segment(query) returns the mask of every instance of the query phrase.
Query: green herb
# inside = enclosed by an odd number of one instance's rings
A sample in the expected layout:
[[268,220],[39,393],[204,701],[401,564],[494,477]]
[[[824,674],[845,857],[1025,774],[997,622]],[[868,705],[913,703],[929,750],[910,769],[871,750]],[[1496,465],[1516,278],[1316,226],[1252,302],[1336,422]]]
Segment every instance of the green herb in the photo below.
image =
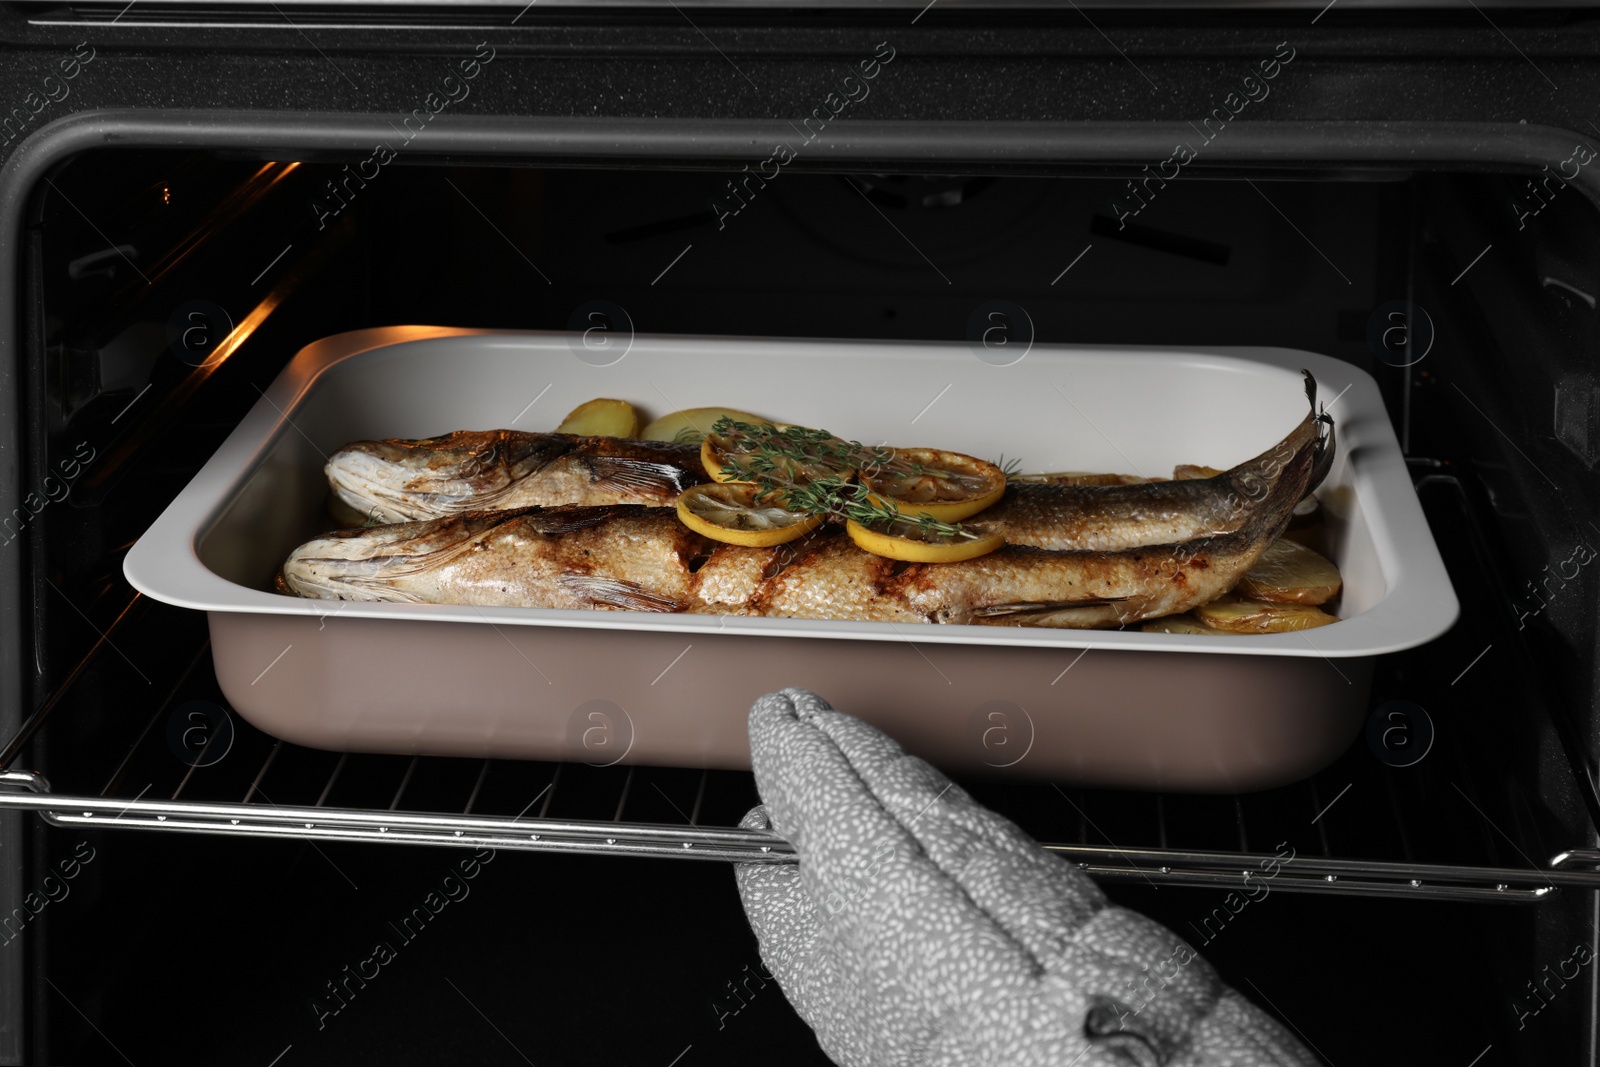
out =
[[1008,480],[1021,472],[1022,468],[1022,461],[1018,458],[1014,458],[1008,461],[1002,453],[997,464],[1001,469]]
[[724,416],[711,429],[728,448],[719,458],[725,475],[733,480],[755,483],[760,497],[774,496],[789,510],[807,515],[822,515],[835,522],[851,520],[865,526],[915,531],[918,536],[974,540],[984,535],[964,525],[940,521],[926,515],[908,516],[886,503],[873,503],[865,486],[842,479],[836,471],[855,469],[875,478],[887,474],[920,475],[941,474],[898,458],[892,449],[843,440],[824,430],[741,423]]

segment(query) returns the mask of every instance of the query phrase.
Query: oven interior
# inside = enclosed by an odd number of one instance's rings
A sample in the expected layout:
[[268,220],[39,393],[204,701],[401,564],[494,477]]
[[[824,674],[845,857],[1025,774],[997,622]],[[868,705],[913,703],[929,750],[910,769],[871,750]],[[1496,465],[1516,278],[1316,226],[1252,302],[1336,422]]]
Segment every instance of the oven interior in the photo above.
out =
[[[180,739],[194,709],[219,708],[203,617],[138,597],[121,578],[121,558],[300,347],[339,330],[407,323],[550,330],[972,340],[1000,319],[1008,341],[1277,346],[1317,350],[1358,364],[1378,379],[1463,610],[1444,638],[1379,661],[1373,709],[1405,707],[1425,756],[1407,764],[1376,733],[1307,783],[1239,797],[1162,796],[1005,779],[962,783],[1043,841],[1108,850],[1177,849],[1364,860],[1370,871],[1310,876],[1244,911],[1201,950],[1229,982],[1283,1019],[1332,1063],[1475,1062],[1594,1063],[1597,969],[1552,988],[1548,973],[1596,934],[1597,897],[1579,852],[1557,878],[1551,858],[1596,845],[1595,576],[1561,569],[1578,545],[1599,545],[1600,390],[1591,356],[1600,334],[1600,217],[1576,189],[1531,186],[1528,173],[1201,171],[1155,189],[1129,218],[1132,167],[947,174],[791,169],[764,183],[722,167],[479,165],[237,154],[103,148],[71,157],[30,198],[22,246],[19,367],[26,511],[5,529],[24,566],[25,723],[0,755],[5,769],[42,771],[56,794],[141,799],[730,827],[757,798],[748,774],[324,753],[277,743],[235,718],[221,757],[192,758]],[[5,952],[23,952],[25,980],[6,1006],[25,1021],[26,1063],[681,1062],[827,1063],[775,986],[749,976],[759,959],[725,863],[503,849],[372,979],[350,973],[470,851],[264,836],[234,837],[58,825],[26,812],[4,815],[26,849],[22,887],[93,852]],[[1197,937],[1230,884],[1180,884],[1111,855],[1095,866],[1110,897]],[[1382,862],[1482,869],[1445,887],[1383,872]],[[937,390],[911,373],[905,390],[912,407]]]

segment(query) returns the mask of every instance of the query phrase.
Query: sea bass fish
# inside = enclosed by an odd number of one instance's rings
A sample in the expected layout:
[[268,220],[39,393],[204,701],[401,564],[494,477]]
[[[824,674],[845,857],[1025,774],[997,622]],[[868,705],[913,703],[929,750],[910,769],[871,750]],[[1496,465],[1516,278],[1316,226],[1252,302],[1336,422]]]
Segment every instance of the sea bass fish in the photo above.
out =
[[896,622],[995,624],[1064,628],[1107,628],[1187,611],[1228,593],[1286,527],[1296,502],[1307,492],[1322,456],[1320,441],[1315,439],[1279,467],[1236,529],[1172,544],[1138,546],[1114,551],[1086,549],[1054,550],[1009,544],[995,553],[959,563],[905,565],[857,550],[842,537],[820,544],[805,558],[777,572],[749,599],[749,614]]
[[[393,523],[438,518],[475,511],[532,506],[638,504],[667,507],[683,489],[707,480],[696,445],[498,430],[479,432],[460,431],[437,438],[356,442],[336,452],[326,465],[327,478],[340,499],[370,522]],[[1331,421],[1312,412],[1272,449],[1210,478],[1100,485],[1012,482],[999,502],[980,514],[982,523],[1004,529],[1008,544],[1055,550],[1119,551],[1143,546],[1176,544],[1238,530],[1276,469],[1324,433],[1330,436],[1311,484],[1319,484],[1333,456]],[[1315,407],[1315,380],[1305,374],[1307,397]]]
[[1000,501],[980,514],[983,521],[1003,527],[1008,543],[1045,549],[1115,551],[1146,546],[1175,544],[1230,533],[1241,528],[1252,513],[1249,503],[1260,498],[1276,472],[1301,451],[1324,436],[1328,439],[1318,452],[1319,466],[1311,473],[1310,486],[1321,484],[1335,455],[1331,418],[1315,413],[1315,380],[1305,373],[1306,390],[1313,409],[1285,438],[1263,453],[1213,477],[1128,484],[1072,485],[1013,481]]
[[1192,609],[1227,592],[1286,527],[1295,505],[1311,490],[1313,476],[1325,469],[1332,436],[1318,433],[1314,431],[1296,449],[1262,466],[1237,502],[1243,517],[1231,531],[1163,545],[1110,550],[1051,550],[1011,544],[987,556],[955,563],[907,564],[864,552],[838,532],[817,532],[792,544],[757,549],[716,543],[693,533],[678,520],[674,509],[633,505],[515,509],[330,534],[297,547],[283,567],[285,582],[298,595],[337,599],[555,608],[587,608],[916,623],[1008,624],[1071,628],[1111,627]]
[[706,480],[695,445],[553,433],[537,433],[503,430],[459,431],[431,439],[362,441],[346,445],[329,459],[324,470],[338,499],[371,522],[396,523],[445,517],[471,511],[545,505],[672,504],[683,489]]

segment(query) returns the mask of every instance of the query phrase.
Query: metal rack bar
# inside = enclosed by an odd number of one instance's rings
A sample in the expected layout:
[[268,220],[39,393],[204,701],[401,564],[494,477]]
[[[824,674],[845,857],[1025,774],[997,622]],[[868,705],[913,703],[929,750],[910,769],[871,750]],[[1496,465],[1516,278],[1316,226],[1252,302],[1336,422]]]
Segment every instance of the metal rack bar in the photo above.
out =
[[698,825],[701,812],[709,779],[709,771],[702,770],[698,782],[695,800],[688,820],[691,826]]
[[635,766],[628,766],[621,793],[612,819],[612,823],[620,823],[622,818],[633,783],[636,770]]
[[388,807],[389,811],[393,812],[397,810],[407,788],[410,784],[420,761],[420,757],[414,755],[411,758],[404,775]]
[[349,753],[342,753],[314,805],[320,809],[325,803],[341,773],[348,761]]
[[[253,796],[259,791],[260,785],[276,758],[282,746],[282,742],[277,742],[272,747],[267,757],[255,776],[241,803],[248,804]],[[330,778],[329,789],[332,784]]]
[[489,773],[492,761],[485,759],[469,796],[463,809],[462,815],[470,815]]
[[[796,861],[792,846],[780,836],[766,831],[657,824],[484,817],[313,807],[264,807],[257,805],[52,795],[44,777],[30,772],[0,771],[0,807],[36,810],[52,825],[105,827],[244,836],[646,856],[761,863]],[[1294,892],[1442,899],[1532,902],[1547,898],[1560,887],[1600,890],[1600,849],[1562,852],[1543,870],[1353,860],[1308,856],[1287,860],[1269,882],[1273,888]],[[1174,885],[1225,887],[1244,886],[1247,873],[1261,883],[1263,864],[1275,855],[1185,849],[1045,844],[1100,880],[1145,880]],[[547,800],[554,794],[554,781],[539,795]]]
[[544,795],[544,801],[539,810],[538,818],[543,819],[548,812],[559,786],[564,764],[558,764]]

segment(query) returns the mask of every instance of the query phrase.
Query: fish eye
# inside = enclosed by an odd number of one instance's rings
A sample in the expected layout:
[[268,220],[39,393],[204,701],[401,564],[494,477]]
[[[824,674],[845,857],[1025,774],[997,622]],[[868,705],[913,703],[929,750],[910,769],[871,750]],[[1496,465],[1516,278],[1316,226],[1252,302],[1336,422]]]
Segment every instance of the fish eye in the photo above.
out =
[[1161,1067],[1164,1059],[1154,1038],[1128,1026],[1134,1010],[1112,997],[1095,996],[1085,1018],[1084,1033],[1092,1045],[1115,1056],[1129,1067]]

